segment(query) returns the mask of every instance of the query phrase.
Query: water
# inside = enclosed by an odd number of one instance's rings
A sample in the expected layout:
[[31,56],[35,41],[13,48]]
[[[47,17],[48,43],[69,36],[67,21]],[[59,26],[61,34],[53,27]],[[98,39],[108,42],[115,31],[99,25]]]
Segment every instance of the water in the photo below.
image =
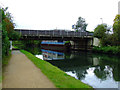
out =
[[80,80],[85,83],[88,84],[94,88],[118,88],[118,84],[120,83],[120,71],[119,73],[120,67],[120,57],[114,56],[110,56],[102,54],[95,54],[84,52],[76,52],[66,53],[68,54],[61,52],[47,50],[41,49],[42,53],[35,56],[43,60],[45,60],[47,61],[55,66],[56,66],[65,72],[69,75],[79,80]]

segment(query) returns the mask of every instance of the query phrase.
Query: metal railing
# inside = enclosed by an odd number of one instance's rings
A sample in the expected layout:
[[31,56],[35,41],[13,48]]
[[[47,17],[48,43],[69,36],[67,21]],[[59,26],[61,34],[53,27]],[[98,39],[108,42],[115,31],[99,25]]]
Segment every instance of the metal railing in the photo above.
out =
[[27,30],[19,29],[15,29],[15,31],[16,31],[22,35],[23,36],[48,36],[61,37],[80,37],[89,36],[93,36],[93,33],[87,32],[78,32],[72,31],[58,30]]

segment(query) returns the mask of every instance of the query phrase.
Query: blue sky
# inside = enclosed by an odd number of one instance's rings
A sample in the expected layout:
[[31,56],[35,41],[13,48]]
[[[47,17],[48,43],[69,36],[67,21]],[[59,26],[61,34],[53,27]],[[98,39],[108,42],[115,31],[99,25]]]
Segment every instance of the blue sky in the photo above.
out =
[[[94,29],[97,25],[102,23],[102,22],[103,19],[103,23],[107,23],[109,25],[113,25],[113,21],[116,15],[117,13],[118,15],[118,1],[120,0],[0,0],[0,5],[4,7],[9,7],[8,11],[11,13],[14,19],[14,23],[16,23],[16,28],[23,29],[38,29],[43,30],[48,29],[46,30],[55,29],[66,29],[70,30],[72,29],[72,25],[75,24],[80,16],[86,19],[86,23],[88,23],[87,30],[91,31],[95,30]],[[99,18],[102,18],[102,20],[101,19]]]

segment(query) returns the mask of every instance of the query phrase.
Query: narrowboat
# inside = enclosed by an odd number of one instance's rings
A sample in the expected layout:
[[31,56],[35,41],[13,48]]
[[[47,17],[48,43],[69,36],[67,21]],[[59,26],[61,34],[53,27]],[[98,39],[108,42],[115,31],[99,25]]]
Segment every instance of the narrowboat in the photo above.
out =
[[56,51],[60,52],[63,51],[61,52],[65,51],[69,51],[71,47],[71,44],[67,42],[67,44],[65,41],[61,42],[51,41],[42,41],[41,44],[41,48],[43,49]]

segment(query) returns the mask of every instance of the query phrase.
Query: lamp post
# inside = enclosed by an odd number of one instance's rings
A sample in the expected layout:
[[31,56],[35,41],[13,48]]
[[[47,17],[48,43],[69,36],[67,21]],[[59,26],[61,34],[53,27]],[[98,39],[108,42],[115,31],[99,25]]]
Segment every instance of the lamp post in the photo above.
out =
[[102,25],[103,23],[103,18],[99,18],[102,20]]

